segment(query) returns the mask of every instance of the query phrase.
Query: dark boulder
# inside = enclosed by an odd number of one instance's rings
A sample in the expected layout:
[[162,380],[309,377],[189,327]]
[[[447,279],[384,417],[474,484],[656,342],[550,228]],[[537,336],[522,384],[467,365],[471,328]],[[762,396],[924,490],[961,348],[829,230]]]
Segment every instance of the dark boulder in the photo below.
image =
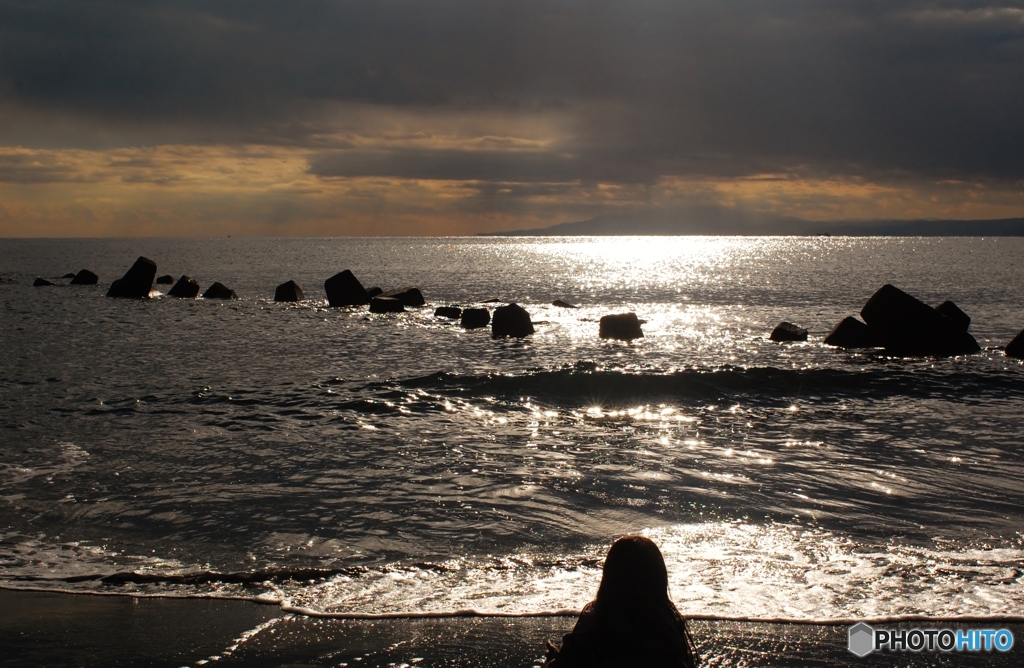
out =
[[905,356],[948,356],[968,354],[979,351],[980,347],[974,338],[960,327],[955,321],[892,285],[885,285],[872,296],[862,309],[861,315],[875,337],[890,354]]
[[163,275],[156,278],[155,281],[156,284],[173,284],[175,281],[171,275]]
[[496,308],[493,313],[491,325],[492,337],[496,338],[509,337],[522,338],[535,332],[533,324],[527,311],[515,303]]
[[71,273],[67,273],[60,278],[65,279],[73,279],[76,275],[77,274]]
[[52,286],[55,284],[50,281],[40,277],[39,277],[33,282],[33,286],[36,287]]
[[405,311],[405,307],[401,300],[393,297],[378,296],[371,299],[370,304],[370,313],[399,313]]
[[203,299],[211,299],[230,300],[237,299],[236,293],[219,282],[214,282],[203,294]]
[[769,338],[773,341],[780,342],[798,342],[807,341],[808,337],[808,330],[788,322],[782,322],[773,330]]
[[955,303],[947,300],[934,309],[941,314],[949,318],[953,321],[965,332],[969,329],[971,322],[971,318],[958,307]]
[[824,340],[824,344],[847,348],[867,348],[879,346],[868,325],[851,316],[846,318],[836,325]]
[[287,282],[276,287],[274,301],[277,302],[295,302],[302,301],[304,297],[302,290],[292,279]]
[[564,308],[575,309],[579,307],[563,300],[555,300],[552,304],[552,306]]
[[1020,359],[1024,359],[1024,331],[1021,331],[1006,347],[1004,352],[1006,356],[1012,357]]
[[437,317],[441,317],[453,319],[459,319],[462,314],[462,310],[460,307],[448,306],[440,307],[436,308],[433,316]]
[[634,312],[627,313],[607,315],[600,318],[599,325],[599,338],[606,338],[624,340],[631,340],[644,337],[641,327],[641,323]]
[[197,281],[186,275],[182,275],[168,293],[168,296],[185,299],[194,299],[199,295],[200,287]]
[[330,307],[342,307],[364,305],[370,303],[370,296],[350,270],[345,270],[326,280],[324,286]]
[[86,269],[82,269],[71,279],[70,284],[75,285],[94,285],[98,284],[99,279],[96,274]]
[[374,286],[368,289],[367,293],[370,298],[382,295],[384,292],[382,288]]
[[472,329],[485,327],[490,323],[491,317],[488,308],[467,308],[462,311],[461,315],[460,326],[466,329]]
[[381,295],[383,297],[395,298],[402,302],[404,306],[413,307],[417,307],[425,305],[425,301],[419,289],[412,287],[404,287],[399,289],[386,292]]
[[156,273],[156,263],[146,257],[139,257],[133,265],[122,278],[114,280],[107,293],[107,297],[130,298],[148,298]]

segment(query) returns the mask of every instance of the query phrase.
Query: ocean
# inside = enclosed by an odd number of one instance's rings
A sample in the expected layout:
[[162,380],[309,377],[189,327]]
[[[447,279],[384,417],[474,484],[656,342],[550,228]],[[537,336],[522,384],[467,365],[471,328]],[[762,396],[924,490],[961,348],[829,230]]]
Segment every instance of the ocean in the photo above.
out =
[[[658,542],[669,566],[671,595],[683,614],[718,619],[833,621],[922,617],[1019,616],[1024,612],[1024,367],[1001,350],[1024,326],[1024,238],[680,237],[488,238],[0,240],[0,344],[0,584],[2,588],[165,597],[196,596],[264,601],[310,615],[443,615],[464,611],[527,616],[579,609],[595,594],[605,550],[620,535],[639,531]],[[825,346],[824,335],[888,282],[933,305],[951,299],[970,315],[981,353],[953,358],[901,358]],[[239,300],[109,299],[105,289],[141,255],[156,261],[158,274],[191,275],[205,288],[217,280],[237,292]],[[348,268],[368,287],[418,286],[428,306],[380,316],[362,308],[327,308],[323,280]],[[500,340],[433,315],[437,305],[478,305],[489,300],[518,303],[529,312],[537,331],[528,338]],[[643,319],[644,338],[627,343],[599,339],[599,317],[629,311]],[[810,329],[807,343],[775,344],[767,335],[782,320]],[[274,288],[291,278],[304,289],[305,302],[274,303]],[[70,286],[55,277],[86,267],[101,276],[99,286]],[[579,305],[576,310],[551,306],[557,298]],[[31,287],[38,275],[59,285]]]

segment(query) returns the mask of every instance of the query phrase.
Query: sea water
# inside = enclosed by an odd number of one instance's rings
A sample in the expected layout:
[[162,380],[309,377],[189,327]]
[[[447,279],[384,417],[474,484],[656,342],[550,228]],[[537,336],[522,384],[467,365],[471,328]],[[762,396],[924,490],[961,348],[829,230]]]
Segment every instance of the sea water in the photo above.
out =
[[[1001,350],[1024,326],[1024,238],[637,237],[593,238],[0,240],[0,583],[2,587],[162,596],[219,596],[271,601],[312,614],[530,614],[579,609],[596,591],[603,555],[616,536],[640,531],[658,542],[669,566],[671,594],[684,614],[716,617],[827,620],[922,615],[939,617],[1020,615],[1024,607],[1024,367]],[[933,305],[950,298],[970,315],[981,353],[953,358],[893,358],[877,351],[847,351],[822,344],[825,334],[888,282]],[[105,288],[140,255],[152,258],[160,274],[191,275],[205,288],[217,280],[236,291],[239,300],[108,299]],[[322,282],[348,268],[368,287],[419,287],[428,305],[389,315],[327,307]],[[525,306],[537,331],[524,339],[493,340],[488,329],[468,330],[433,314],[437,305],[495,306],[491,299]],[[644,339],[621,343],[598,338],[600,316],[631,311],[643,320]],[[810,329],[807,343],[774,344],[767,335],[782,320]],[[274,288],[291,278],[303,287],[305,302],[273,303]],[[70,286],[55,277],[86,267],[100,275],[100,286]],[[32,288],[36,276],[51,277],[55,287]],[[555,298],[579,305],[575,310],[550,305]]]

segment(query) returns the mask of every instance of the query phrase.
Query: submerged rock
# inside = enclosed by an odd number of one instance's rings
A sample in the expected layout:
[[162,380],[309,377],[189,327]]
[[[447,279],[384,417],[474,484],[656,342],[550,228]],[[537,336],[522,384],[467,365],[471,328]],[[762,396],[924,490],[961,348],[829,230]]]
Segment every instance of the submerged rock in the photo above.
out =
[[877,347],[879,344],[873,336],[868,325],[851,316],[838,323],[824,340],[824,344],[847,348],[864,348]]
[[197,297],[200,291],[200,287],[197,281],[186,275],[182,275],[168,293],[168,296],[185,299],[193,299]]
[[327,298],[330,307],[341,307],[365,305],[370,302],[370,296],[350,270],[345,270],[326,280],[324,285]]
[[552,304],[552,306],[564,308],[574,309],[578,309],[578,306],[568,302],[561,300],[555,300]]
[[1006,347],[1004,352],[1006,356],[1012,357],[1020,359],[1024,359],[1024,330],[1021,331]]
[[219,282],[214,282],[203,294],[203,299],[211,299],[230,300],[237,299],[236,293],[232,290]]
[[284,283],[276,287],[274,302],[295,302],[302,301],[304,297],[302,290],[292,279]]
[[76,275],[77,274],[71,273],[67,273],[60,278],[65,279],[73,279]]
[[509,337],[522,338],[535,332],[533,324],[527,311],[515,303],[496,308],[493,314],[491,326],[492,330],[492,337],[496,338]]
[[368,289],[367,293],[370,298],[381,295],[384,293],[383,289],[375,286]]
[[488,308],[469,308],[462,310],[460,324],[461,328],[472,329],[485,327],[490,323],[491,317]]
[[378,296],[371,299],[370,304],[370,312],[375,313],[399,313],[405,311],[405,307],[401,300],[393,297]]
[[934,309],[941,314],[949,318],[959,326],[964,332],[969,329],[971,322],[971,318],[958,307],[955,303],[947,300]]
[[122,278],[114,280],[107,293],[107,297],[128,298],[148,298],[156,273],[156,263],[146,257],[139,257],[133,265]]
[[435,308],[434,317],[442,317],[452,319],[459,319],[463,313],[461,307],[447,306]]
[[417,307],[425,305],[425,301],[420,290],[414,287],[404,287],[399,289],[386,292],[381,295],[382,297],[395,298],[402,302],[404,306],[413,307]]
[[173,284],[175,281],[171,275],[163,275],[156,278],[155,281],[156,284]]
[[788,322],[783,321],[772,332],[769,338],[773,341],[780,342],[798,342],[807,341],[808,337],[808,330]]
[[599,323],[599,337],[607,339],[632,340],[644,337],[641,327],[641,322],[633,312],[628,313],[607,315],[600,318]]
[[73,285],[94,285],[98,284],[99,279],[96,274],[86,269],[82,269],[71,279],[70,284]]
[[39,276],[33,283],[33,287],[39,287],[52,286],[55,284],[50,281]]
[[864,306],[861,315],[873,334],[888,353],[904,356],[948,356],[968,354],[979,351],[980,347],[974,338],[955,321],[892,285],[887,284],[877,291]]

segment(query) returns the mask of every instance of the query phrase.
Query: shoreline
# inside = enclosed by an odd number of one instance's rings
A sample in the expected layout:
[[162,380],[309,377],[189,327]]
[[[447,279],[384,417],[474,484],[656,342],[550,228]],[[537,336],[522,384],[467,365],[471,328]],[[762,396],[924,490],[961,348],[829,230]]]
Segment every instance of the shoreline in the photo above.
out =
[[[474,616],[466,614],[426,617],[312,617],[290,612],[274,604],[250,600],[63,593],[0,589],[0,646],[4,646],[4,666],[198,666],[202,665],[251,666],[341,665],[378,666],[458,666],[468,668],[528,668],[542,664],[545,641],[557,642],[576,623],[573,616]],[[846,649],[848,625],[836,622],[790,623],[692,618],[690,624],[705,665],[786,666],[887,666],[897,659],[904,666],[1019,666],[1024,648],[1024,623],[1003,622],[1020,641],[1010,652],[873,654],[860,660]],[[968,622],[943,620],[942,626],[961,626]]]

